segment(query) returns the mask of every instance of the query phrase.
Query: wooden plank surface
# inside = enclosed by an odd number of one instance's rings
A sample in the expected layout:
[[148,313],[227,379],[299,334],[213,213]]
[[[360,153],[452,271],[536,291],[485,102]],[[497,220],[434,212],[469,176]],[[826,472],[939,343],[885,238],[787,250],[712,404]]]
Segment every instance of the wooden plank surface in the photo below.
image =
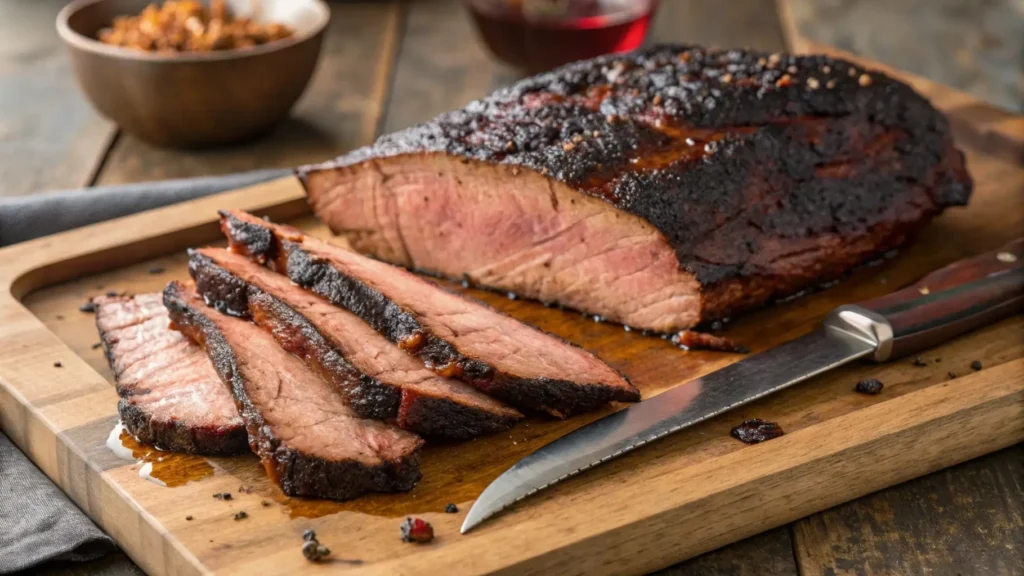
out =
[[0,3],[0,81],[0,197],[30,194],[54,189],[77,188],[90,184],[115,131],[112,125],[97,114],[78,92],[63,45],[56,34],[54,24],[57,13],[67,2],[60,0],[6,0]]
[[409,2],[403,28],[403,35],[395,66],[392,91],[381,128],[382,134],[395,131],[429,119],[441,113],[461,106],[515,80],[519,74],[492,59],[478,38],[465,8],[465,0],[431,0],[424,2]]
[[656,576],[759,576],[763,575],[782,576],[800,576],[793,555],[793,546],[789,527],[780,527],[757,535],[656,572]]
[[660,13],[652,28],[650,35],[650,42],[667,42],[690,43],[722,47],[742,47],[770,51],[779,51],[785,48],[783,36],[773,2],[761,0],[729,0],[728,9],[724,9],[720,0],[669,0],[661,2]]
[[846,575],[898,573],[908,575],[977,575],[1008,576],[1024,574],[1024,503],[1021,494],[1024,483],[1024,445],[1017,446],[883,491],[797,522],[793,531],[801,574],[825,574]]

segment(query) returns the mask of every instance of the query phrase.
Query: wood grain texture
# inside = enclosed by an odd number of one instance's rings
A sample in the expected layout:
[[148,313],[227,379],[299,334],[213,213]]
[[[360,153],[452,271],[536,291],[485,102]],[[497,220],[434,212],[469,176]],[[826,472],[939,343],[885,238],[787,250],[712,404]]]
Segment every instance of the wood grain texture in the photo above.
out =
[[[115,398],[101,354],[90,346],[97,340],[92,317],[76,310],[86,297],[109,290],[138,292],[159,289],[168,279],[186,277],[183,248],[216,239],[215,208],[228,207],[261,209],[284,206],[272,215],[323,236],[326,229],[308,217],[292,220],[304,211],[300,187],[288,179],[22,244],[0,251],[0,281],[11,290],[0,295],[0,426],[148,571],[155,573],[286,573],[308,567],[297,551],[302,530],[313,527],[345,561],[331,567],[368,573],[479,572],[554,573],[632,573],[660,568],[891,485],[1024,440],[1024,318],[1017,316],[940,346],[925,355],[925,368],[906,362],[848,366],[622,457],[518,506],[465,537],[456,532],[468,505],[494,477],[528,452],[597,416],[559,422],[531,419],[508,433],[463,444],[428,446],[423,458],[424,480],[409,495],[375,495],[345,504],[285,498],[267,479],[254,458],[174,457],[161,464],[164,472],[184,484],[165,489],[140,479],[136,465],[114,461],[102,443],[115,420]],[[834,306],[884,294],[954,260],[1004,244],[1024,223],[1024,198],[1014,192],[1024,181],[1024,169],[999,158],[969,151],[969,163],[979,185],[969,208],[948,211],[898,257],[861,269],[832,289],[736,318],[723,334],[759,350],[806,332]],[[494,293],[472,292],[486,302],[592,350],[632,377],[647,397],[734,361],[739,356],[708,352],[679,352],[668,343],[523,300],[510,301]],[[755,416],[779,422],[788,435],[750,447],[728,437],[734,423]],[[439,538],[429,546],[409,546],[397,539],[398,519],[408,513],[432,521]],[[880,397],[855,394],[852,386],[861,378],[880,378],[887,386]],[[237,492],[231,503],[212,500],[212,493]],[[459,504],[461,514],[443,514],[446,502]],[[980,358],[987,368],[974,373],[968,365]],[[250,516],[241,523],[232,518],[242,509]],[[156,264],[166,272],[147,274]],[[963,375],[950,382],[947,371]]]
[[794,558],[790,531],[787,526],[762,533],[747,539],[683,562],[655,573],[655,576],[757,576],[763,575],[782,576],[799,576]]
[[669,0],[662,3],[650,34],[649,42],[666,42],[689,43],[720,47],[746,47],[759,50],[774,51],[784,50],[785,45],[783,36],[773,2],[761,0],[730,0],[727,9],[723,9],[723,3],[717,0]]
[[0,92],[0,197],[25,195],[57,189],[76,188],[88,185],[115,132],[114,127],[95,112],[78,89],[62,44],[53,26],[58,12],[66,2],[61,0],[7,0],[0,4]]
[[518,78],[518,73],[492,59],[477,34],[463,0],[427,0],[407,3],[401,45],[397,55],[391,94],[380,133],[387,133],[425,121],[443,112],[460,107]]
[[251,143],[235,147],[190,152],[165,150],[153,147],[127,135],[119,138],[99,176],[99,184],[111,184],[181,177],[219,174],[275,167],[287,168],[332,157],[372,141],[379,122],[398,39],[399,7],[396,1],[333,3],[331,23],[325,33],[320,63],[307,90],[293,111],[292,117],[268,135]]
[[810,517],[794,525],[801,574],[867,575],[888,574],[949,576],[960,575],[1012,576],[1024,573],[1024,500],[1020,497],[1024,485],[1024,445],[1014,447],[907,483]]

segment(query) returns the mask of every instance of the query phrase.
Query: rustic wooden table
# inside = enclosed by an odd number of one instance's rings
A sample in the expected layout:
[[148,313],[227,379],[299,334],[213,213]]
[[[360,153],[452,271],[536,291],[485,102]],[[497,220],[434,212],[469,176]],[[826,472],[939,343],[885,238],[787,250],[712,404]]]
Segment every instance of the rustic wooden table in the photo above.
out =
[[[259,168],[284,167],[327,158],[371,141],[377,134],[401,128],[462,104],[516,78],[492,61],[479,44],[459,0],[336,2],[319,71],[291,119],[268,138],[236,148],[197,152],[164,151],[142,144],[99,117],[78,92],[52,25],[63,0],[0,0],[0,143],[0,197],[31,194],[55,189],[223,173]],[[1024,446],[1017,446],[863,498],[707,554],[663,571],[671,575],[822,574],[891,574],[970,575],[1024,574]],[[1015,0],[972,3],[967,0],[788,0],[794,28],[804,35],[946,82],[1010,109],[1024,110],[1024,62],[1024,16]],[[727,4],[714,0],[665,0],[651,37],[655,41],[676,41],[782,50],[785,45],[774,3],[764,0],[732,0]],[[51,565],[33,573],[126,575],[142,573],[121,553],[89,563]],[[953,26],[967,41],[946,41]],[[921,13],[920,26],[906,26]]]

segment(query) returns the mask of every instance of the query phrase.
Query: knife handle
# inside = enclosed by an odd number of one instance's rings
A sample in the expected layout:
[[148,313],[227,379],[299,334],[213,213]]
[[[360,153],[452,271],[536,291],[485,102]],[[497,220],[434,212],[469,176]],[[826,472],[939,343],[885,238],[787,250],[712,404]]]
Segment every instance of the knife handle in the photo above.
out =
[[888,354],[876,355],[875,359],[879,361],[908,355],[931,347],[964,333],[1024,310],[1024,238],[1019,238],[997,250],[961,260],[929,274],[913,285],[881,297],[859,303],[860,307],[873,311],[885,319],[892,328],[892,346]]

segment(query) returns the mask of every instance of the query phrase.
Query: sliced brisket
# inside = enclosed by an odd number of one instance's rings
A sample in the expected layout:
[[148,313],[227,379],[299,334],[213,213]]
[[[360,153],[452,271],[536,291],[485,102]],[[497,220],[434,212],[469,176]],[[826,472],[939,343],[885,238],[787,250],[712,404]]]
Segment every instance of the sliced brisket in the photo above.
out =
[[249,317],[273,335],[280,345],[301,358],[324,379],[334,384],[353,408],[363,417],[395,420],[400,427],[423,435],[453,439],[465,439],[506,429],[522,416],[519,412],[458,381],[440,376],[426,369],[420,361],[407,354],[355,315],[296,285],[287,278],[234,253],[218,248],[206,248],[192,252],[189,268],[199,293],[209,305],[233,315]]
[[164,291],[164,301],[175,327],[199,343],[206,351],[220,377],[232,390],[245,423],[251,448],[261,459],[269,475],[287,495],[342,499],[352,498],[367,492],[409,490],[419,478],[418,450],[423,441],[414,435],[379,421],[361,418],[345,404],[331,385],[309,370],[303,362],[280,347],[271,336],[250,322],[222,314],[206,306],[192,288],[173,281]]
[[453,293],[407,271],[318,240],[289,227],[272,224],[249,214],[236,211],[222,213],[222,227],[233,249],[259,261],[270,262],[293,281],[350,310],[404,350],[423,359],[427,367],[444,376],[456,377],[516,407],[543,411],[562,417],[596,408],[612,400],[637,401],[640,393],[620,374],[583,349],[524,324],[481,303]]
[[590,312],[631,326],[667,332],[689,328],[841,276],[852,267],[900,245],[946,207],[966,204],[972,188],[962,154],[954,148],[947,120],[909,86],[885,76],[826,56],[798,56],[683,46],[663,46],[576,63],[523,81],[429,122],[380,138],[375,144],[326,163],[298,169],[316,214],[357,249],[383,260]]
[[248,452],[246,432],[230,391],[221,381],[203,350],[179,333],[170,329],[168,313],[162,303],[160,294],[143,294],[132,297],[115,296],[94,298],[97,327],[115,378],[117,391],[120,397],[118,408],[123,425],[136,439],[164,450],[209,455],[226,455]]

